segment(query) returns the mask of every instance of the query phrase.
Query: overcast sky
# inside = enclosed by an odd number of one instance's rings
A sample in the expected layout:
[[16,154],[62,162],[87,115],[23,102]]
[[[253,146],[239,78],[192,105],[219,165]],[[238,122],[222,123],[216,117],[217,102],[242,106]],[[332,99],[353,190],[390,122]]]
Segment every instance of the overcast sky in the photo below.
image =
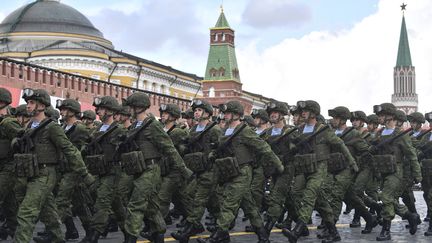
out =
[[[394,0],[223,0],[224,11],[231,27],[235,30],[237,58],[244,89],[293,104],[300,99],[314,99],[320,102],[324,111],[343,104],[353,110],[363,109],[367,114],[372,113],[372,105],[390,101],[393,90],[393,70],[396,60],[402,15],[400,8],[402,1]],[[117,49],[188,72],[204,76],[209,46],[209,28],[215,25],[220,12],[221,0],[61,0],[65,3],[83,12]],[[431,95],[432,87],[432,0],[405,0],[408,5],[405,14],[413,63],[416,69],[420,111],[432,111]],[[1,19],[14,9],[30,1],[19,0],[2,2]]]

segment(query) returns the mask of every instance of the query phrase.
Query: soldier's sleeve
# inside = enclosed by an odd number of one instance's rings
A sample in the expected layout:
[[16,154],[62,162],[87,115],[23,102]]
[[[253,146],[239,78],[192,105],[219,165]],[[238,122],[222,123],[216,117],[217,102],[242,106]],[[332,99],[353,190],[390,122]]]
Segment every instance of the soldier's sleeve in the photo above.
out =
[[148,129],[150,137],[149,137],[153,144],[156,146],[160,153],[167,157],[172,163],[173,169],[177,169],[183,173],[187,173],[187,170],[183,160],[179,153],[175,147],[170,137],[163,129],[162,125],[157,122],[153,122],[149,125]]
[[21,131],[25,129],[21,127],[16,119],[10,118],[5,118],[8,120],[3,121],[2,124],[3,127],[5,132],[8,137],[8,139],[12,140],[12,139],[16,138]]
[[242,136],[242,142],[246,144],[251,150],[251,152],[255,153],[260,159],[261,160],[269,161],[269,163],[273,163],[280,174],[281,173],[283,172],[284,168],[282,163],[278,157],[272,150],[269,144],[259,137],[253,130],[248,127],[246,127],[241,134]]
[[407,161],[409,161],[411,169],[411,172],[413,176],[417,183],[421,181],[422,177],[420,165],[418,161],[416,150],[413,146],[410,138],[407,134],[401,138],[399,143],[400,145],[399,147],[401,148],[404,156]]
[[178,128],[174,128],[170,134],[169,134],[172,140],[174,145],[178,151],[180,155],[184,155],[184,153],[186,149],[186,141],[188,141],[188,138],[189,134],[187,130]]
[[90,131],[83,126],[81,125],[77,125],[76,129],[76,133],[77,133],[74,139],[73,144],[81,151],[82,149],[89,140],[90,135]]
[[350,167],[354,169],[354,170],[358,170],[358,167],[356,162],[351,153],[347,147],[344,143],[342,139],[341,139],[333,132],[329,130],[329,131],[326,132],[326,137],[329,144],[333,146],[344,155],[347,160],[348,160]]
[[72,171],[83,177],[85,177],[88,175],[86,167],[83,160],[80,152],[70,141],[67,137],[62,128],[57,124],[52,123],[48,127],[49,134],[49,138],[53,144],[57,147],[57,150],[62,152],[69,163],[71,167]]

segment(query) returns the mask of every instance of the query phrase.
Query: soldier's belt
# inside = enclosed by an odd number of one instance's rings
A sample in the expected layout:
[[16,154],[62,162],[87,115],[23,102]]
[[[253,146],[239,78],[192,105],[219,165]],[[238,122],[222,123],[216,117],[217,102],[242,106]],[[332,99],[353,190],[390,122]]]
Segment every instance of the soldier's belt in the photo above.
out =
[[397,166],[396,157],[393,155],[388,154],[386,155],[374,155],[374,170],[382,174],[392,174],[396,172],[397,170]]

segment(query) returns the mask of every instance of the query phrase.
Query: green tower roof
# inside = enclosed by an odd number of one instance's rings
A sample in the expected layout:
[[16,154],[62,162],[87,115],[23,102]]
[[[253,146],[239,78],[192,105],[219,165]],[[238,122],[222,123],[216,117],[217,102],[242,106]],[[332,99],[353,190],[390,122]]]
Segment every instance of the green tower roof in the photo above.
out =
[[230,27],[226,18],[224,14],[223,10],[222,10],[220,15],[215,26],[215,28],[230,28]]
[[400,67],[401,66],[412,66],[412,63],[410,51],[408,37],[405,20],[405,18],[403,15],[402,22],[398,51],[397,60],[396,66]]

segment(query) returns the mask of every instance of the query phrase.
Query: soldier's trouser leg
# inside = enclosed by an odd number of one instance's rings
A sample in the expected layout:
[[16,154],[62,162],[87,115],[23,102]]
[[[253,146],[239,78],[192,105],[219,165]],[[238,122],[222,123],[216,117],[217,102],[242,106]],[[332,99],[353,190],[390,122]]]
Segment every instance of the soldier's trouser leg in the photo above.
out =
[[16,177],[14,172],[11,166],[6,167],[5,165],[2,169],[0,166],[0,205],[3,209],[4,216],[6,217],[6,221],[8,226],[11,230],[15,230],[17,224],[16,219],[16,214],[18,209],[16,201],[14,188],[16,183]]
[[150,227],[152,232],[165,233],[166,229],[165,222],[160,212],[158,194],[161,183],[160,168],[158,165],[151,165],[139,177],[134,177],[132,193],[127,208],[127,215],[125,225],[125,230],[131,235],[138,237],[141,230],[144,216],[150,221]]
[[253,169],[252,173],[252,177],[251,188],[252,197],[254,200],[255,204],[259,211],[261,210],[264,195],[265,177],[263,172],[263,168],[260,166],[258,167]]
[[223,189],[221,186],[217,185],[216,185],[213,191],[211,192],[206,205],[208,212],[216,218],[217,218],[220,212],[220,208],[223,195]]
[[271,192],[269,196],[269,206],[267,211],[267,215],[273,220],[275,220],[280,217],[284,209],[284,204],[290,190],[290,188],[293,178],[293,170],[286,169],[282,175],[278,176],[273,187],[271,188]]
[[293,206],[294,210],[294,214],[292,215],[292,219],[297,222],[299,215],[299,211],[301,207],[301,201],[303,197],[303,192],[306,186],[306,180],[304,175],[300,174],[295,176],[293,181],[294,181],[292,186],[291,193],[292,198],[294,202]]
[[59,216],[62,222],[63,222],[66,217],[69,213],[71,208],[72,202],[72,197],[76,187],[79,182],[79,177],[74,173],[64,173],[58,187],[58,192],[57,196],[55,200],[57,207]]
[[323,182],[326,177],[327,173],[327,164],[325,161],[317,163],[317,172],[310,174],[305,174],[305,182],[306,182],[302,197],[299,210],[299,218],[302,222],[307,223],[310,218],[315,205],[315,202],[317,198],[317,194],[321,187]]
[[228,231],[231,223],[234,219],[238,209],[241,201],[245,195],[249,191],[250,193],[250,185],[252,173],[252,169],[248,164],[240,168],[240,175],[228,182],[223,185],[223,191],[222,200],[221,211],[217,219],[217,224],[219,228],[223,231]]
[[103,176],[100,176],[95,205],[94,204],[95,213],[92,218],[90,226],[93,230],[100,232],[98,233],[103,233],[108,222],[109,216],[111,212],[111,206],[114,198],[115,188],[117,184],[116,183],[118,180],[118,175],[114,173]]
[[206,205],[211,193],[215,188],[216,182],[217,184],[217,179],[216,175],[214,168],[209,171],[207,171],[197,176],[196,192],[192,201],[192,205],[190,213],[187,218],[187,222],[197,225],[201,223],[201,220],[205,210]]
[[61,220],[57,213],[57,210],[55,202],[54,196],[51,192],[47,197],[46,201],[42,207],[39,218],[40,218],[40,221],[44,223],[48,232],[51,232],[55,240],[61,241],[63,238],[63,234],[60,227],[61,224]]
[[369,168],[365,168],[360,170],[356,177],[354,182],[351,187],[348,191],[345,198],[347,199],[360,215],[363,215],[368,212],[368,210],[363,199],[364,199],[364,192],[366,189],[369,182],[372,178],[372,174],[370,169]]
[[259,228],[263,226],[263,223],[259,213],[259,209],[256,205],[256,203],[253,198],[251,192],[246,192],[242,200],[241,201],[240,207],[241,207],[243,211],[245,216],[249,219],[251,225],[255,227],[255,228]]
[[402,186],[402,179],[400,174],[399,173],[395,173],[384,177],[383,175],[383,180],[381,198],[383,204],[383,208],[381,214],[384,220],[392,221],[395,216],[395,206],[399,204],[397,200],[397,199],[400,195],[400,191]]
[[342,203],[348,190],[351,186],[353,181],[354,176],[350,168],[348,168],[344,170],[335,175],[332,175],[333,178],[331,187],[329,188],[330,198],[330,204],[332,208],[335,220],[337,221],[342,210]]
[[115,192],[115,193],[112,205],[112,209],[113,211],[118,224],[121,229],[124,230],[124,223],[126,219],[127,212],[126,211],[127,205],[129,201],[131,190],[133,183],[133,177],[128,175],[124,172],[119,169],[118,174],[119,172],[119,177]]
[[[19,195],[24,195],[18,211],[17,217],[18,225],[14,239],[16,243],[26,243],[30,242],[37,219],[43,207],[52,208],[50,215],[45,215],[52,218],[50,228],[56,240],[62,239],[62,235],[58,235],[58,232],[61,232],[60,227],[60,222],[54,204],[50,204],[54,201],[50,201],[52,198],[52,191],[57,181],[56,170],[54,167],[47,167],[40,170],[40,176],[27,180],[27,178],[19,178],[18,180],[22,180],[21,185],[26,185],[26,187],[20,189],[25,189],[24,194]],[[46,206],[47,200],[48,204]]]
[[377,202],[378,200],[379,202],[379,197],[378,190],[380,185],[380,181],[376,178],[373,175],[372,178],[367,185],[365,192],[367,196],[371,198],[373,200]]
[[332,190],[335,183],[334,180],[335,180],[333,175],[329,174],[325,177],[325,179],[320,189],[317,193],[317,198],[315,204],[315,208],[319,213],[322,219],[322,221],[330,224],[334,224],[337,218],[334,217],[334,212],[331,204],[333,199],[332,200],[333,195]]
[[403,202],[407,207],[410,212],[417,213],[417,210],[415,204],[416,201],[414,195],[412,188],[412,187],[414,184],[412,179],[409,177],[403,179],[403,189],[401,197]]
[[[161,213],[164,218],[168,215],[170,206],[174,193],[182,188],[184,184],[181,174],[173,171],[171,173],[166,176],[162,178],[162,181],[159,192],[159,196],[160,202],[159,201],[160,209]],[[181,200],[180,198],[180,202],[181,204]]]
[[186,218],[190,215],[193,210],[193,201],[196,194],[197,179],[195,177],[194,179],[190,181],[176,193],[176,197],[182,196],[184,202],[182,210],[183,216]]

